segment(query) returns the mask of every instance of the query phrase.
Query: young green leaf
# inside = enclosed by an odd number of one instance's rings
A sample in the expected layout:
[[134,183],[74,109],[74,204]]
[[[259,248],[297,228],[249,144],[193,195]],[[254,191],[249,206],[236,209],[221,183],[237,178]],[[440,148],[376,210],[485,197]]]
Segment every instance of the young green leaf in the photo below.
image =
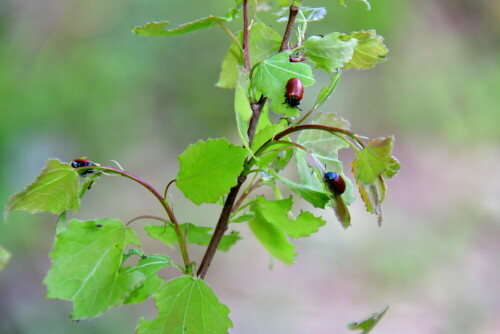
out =
[[[297,14],[295,21],[297,23],[309,22],[318,21],[322,20],[326,15],[327,12],[325,7],[316,7],[300,6],[299,11]],[[283,7],[276,15],[281,17],[276,22],[284,23],[288,22],[289,16],[289,7]]]
[[[179,224],[182,232],[187,235],[186,242],[204,246],[209,244],[212,237],[213,228],[197,226],[190,223]],[[179,242],[173,226],[169,225],[165,226],[152,225],[148,225],[143,228],[151,238],[161,241],[170,247]],[[228,251],[232,245],[233,245],[240,239],[239,232],[234,231],[223,236],[217,250]]]
[[393,148],[394,137],[391,137],[384,138],[378,138],[370,141],[366,147],[357,152],[355,160],[352,162],[353,170],[356,170],[355,177],[365,184],[371,184],[381,175],[385,172],[391,162],[391,155]]
[[388,306],[381,312],[372,314],[370,317],[362,321],[358,322],[349,323],[348,328],[351,330],[360,330],[363,332],[360,334],[368,334],[377,324],[383,317],[387,311],[389,307]]
[[[379,227],[382,222],[382,212],[381,205],[382,199],[376,187],[375,183],[370,184],[366,185],[362,183],[360,179],[356,178],[356,184],[357,182],[359,192],[364,203],[367,211],[370,213],[376,214],[379,218],[378,219]],[[352,164],[352,171],[354,175],[357,175],[356,165]]]
[[321,218],[316,217],[308,212],[303,212],[295,219],[290,219],[289,214],[294,200],[291,197],[287,199],[270,201],[266,200],[264,196],[257,196],[255,203],[252,209],[254,212],[258,211],[267,222],[282,230],[293,238],[297,238],[306,237],[318,231],[319,227],[323,226],[326,222]]
[[46,212],[51,212],[55,214],[60,214],[70,209],[77,210],[79,206],[79,192],[78,181],[79,175],[70,165],[53,159],[48,161],[45,167],[33,183],[28,186],[21,192],[11,197],[5,208],[4,214],[5,218],[11,210],[26,211],[31,213]]
[[295,247],[287,238],[284,231],[268,222],[266,218],[262,214],[262,210],[257,206],[256,206],[251,208],[255,215],[254,219],[248,221],[248,225],[256,237],[263,246],[271,255],[287,265],[293,264],[296,258]]
[[[278,52],[281,42],[281,36],[275,30],[261,22],[257,22],[252,26],[249,38],[249,45],[250,65],[252,66],[266,59],[271,57]],[[239,47],[234,40],[223,60],[221,74],[220,72],[219,80],[216,85],[221,88],[235,88],[237,82],[241,71],[244,65],[244,60],[241,48],[243,41],[243,32],[239,32],[235,37],[241,42]]]
[[173,29],[168,30],[164,28],[170,23],[167,21],[156,22],[152,21],[147,23],[146,25],[133,27],[132,30],[135,34],[142,36],[154,37],[165,36],[173,36],[180,35],[208,28],[219,24],[219,22],[231,22],[238,14],[238,9],[231,9],[225,16],[221,17],[211,15],[207,17],[183,24]]
[[386,169],[383,174],[384,178],[389,179],[393,178],[398,172],[401,167],[400,164],[399,160],[396,157],[392,156],[391,157],[388,164]]
[[329,196],[324,192],[315,190],[310,188],[310,186],[302,184],[298,184],[281,176],[277,174],[273,175],[280,181],[288,188],[295,193],[310,203],[315,207],[324,209],[326,205],[330,202]]
[[321,89],[315,104],[314,108],[316,109],[318,108],[326,102],[331,95],[332,95],[336,88],[340,79],[341,73],[340,71],[337,71],[333,76],[329,85],[328,86]]
[[244,167],[244,162],[248,151],[241,147],[233,145],[223,138],[219,139],[210,139],[205,142],[200,140],[195,144],[188,147],[178,158],[180,166],[176,184],[186,197],[196,204],[207,203],[215,203],[220,197],[229,192],[230,188],[237,184],[237,179]]
[[0,245],[0,272],[2,271],[9,261],[11,254],[4,248]]
[[325,36],[312,36],[308,38],[304,44],[306,56],[316,68],[325,70],[328,74],[342,68],[352,59],[357,42],[357,39],[351,39],[346,41],[341,39],[341,33],[332,33]]
[[252,212],[247,212],[235,218],[232,218],[230,222],[233,223],[240,223],[248,221],[254,218],[255,216],[256,215]]
[[249,122],[253,114],[247,94],[248,89],[248,82],[244,82],[242,78],[238,83],[235,92],[234,106],[235,110],[237,127],[240,138],[244,147],[249,147],[249,139],[247,131],[248,130]]
[[137,329],[137,334],[147,334],[151,333],[164,334],[187,334],[210,333],[228,333],[228,329],[232,327],[232,323],[228,316],[230,311],[228,307],[221,303],[211,288],[203,280],[190,276],[180,276],[165,283],[153,297],[155,299],[158,310],[158,314],[156,318],[150,321],[141,319]]
[[127,272],[121,272],[122,256],[125,247],[130,244],[141,245],[134,231],[125,227],[121,221],[109,218],[92,221],[70,220],[68,230],[58,233],[51,253],[52,267],[44,281],[48,289],[47,298],[55,298],[73,301],[72,319],[92,318],[97,316],[105,311],[110,307],[119,305],[138,287],[145,278],[140,271]]
[[296,78],[300,79],[304,87],[312,85],[315,81],[313,76],[311,67],[304,63],[295,63],[289,61],[290,51],[285,51],[263,61],[254,68],[253,81],[257,88],[266,96],[272,99],[271,104],[274,111],[278,113],[283,113],[294,117],[298,115],[298,108],[292,108],[284,104],[287,81],[292,78]]
[[164,280],[156,276],[159,270],[172,264],[170,258],[160,254],[153,254],[140,259],[137,266],[122,268],[119,273],[127,275],[135,271],[140,272],[145,278],[141,285],[131,293],[129,297],[125,299],[124,304],[135,304],[140,303],[157,291]]
[[357,40],[357,44],[354,50],[352,59],[346,64],[345,68],[367,69],[372,68],[378,63],[387,61],[386,55],[387,55],[389,51],[383,42],[384,40],[382,36],[376,34],[376,30],[370,30],[368,31],[364,31],[354,32],[350,34],[344,34],[340,35],[340,39],[346,41]]

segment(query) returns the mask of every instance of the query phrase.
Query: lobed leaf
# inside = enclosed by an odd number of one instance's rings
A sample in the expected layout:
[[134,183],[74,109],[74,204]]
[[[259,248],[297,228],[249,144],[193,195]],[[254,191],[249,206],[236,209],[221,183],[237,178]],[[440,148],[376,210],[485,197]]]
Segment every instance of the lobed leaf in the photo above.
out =
[[188,334],[211,333],[228,333],[228,329],[232,327],[232,323],[228,316],[230,311],[228,307],[221,303],[211,288],[203,280],[190,276],[180,276],[169,281],[163,285],[153,297],[155,299],[158,310],[158,314],[156,318],[150,321],[141,319],[137,329],[137,334],[147,334],[151,333],[164,334]]
[[15,210],[22,211],[26,211],[30,213],[47,212],[51,212],[55,214],[60,214],[71,209],[77,210],[79,206],[79,192],[78,181],[79,175],[69,164],[63,163],[58,160],[53,159],[48,161],[45,167],[35,181],[29,185],[21,192],[11,197],[6,205],[4,213],[5,219],[9,212]]
[[133,272],[140,272],[145,277],[143,282],[137,289],[133,291],[127,299],[125,299],[124,304],[135,304],[140,303],[157,291],[164,280],[156,276],[159,270],[167,266],[171,265],[171,259],[161,254],[153,254],[151,255],[142,257],[139,261],[137,266],[123,268],[119,271],[123,274],[129,274]]
[[345,66],[345,68],[367,69],[372,68],[378,63],[387,61],[386,55],[387,55],[389,51],[383,42],[384,40],[382,36],[376,34],[376,30],[364,31],[354,32],[350,34],[344,34],[340,35],[340,39],[346,41],[356,40],[357,41],[352,58]]
[[401,167],[400,164],[399,160],[396,157],[392,156],[391,157],[388,164],[386,169],[383,174],[384,178],[389,179],[393,178],[398,172]]
[[298,111],[296,107],[292,108],[284,104],[287,81],[292,78],[296,78],[300,79],[304,87],[310,86],[315,82],[311,67],[304,63],[295,63],[289,61],[290,51],[285,51],[263,61],[255,67],[253,78],[253,82],[260,91],[267,97],[271,98],[271,105],[274,111],[278,113],[282,113],[294,117],[298,115]]
[[[251,28],[249,39],[249,44],[250,66],[252,67],[256,64],[266,59],[271,57],[278,52],[281,44],[281,36],[275,30],[261,22],[256,22]],[[223,60],[222,67],[217,86],[223,88],[235,88],[239,77],[242,71],[246,73],[244,69],[244,59],[241,47],[243,43],[243,31],[236,34],[237,40],[241,42],[239,46],[233,41]]]
[[356,172],[355,177],[365,184],[372,184],[380,176],[385,172],[391,163],[393,164],[393,160],[391,160],[391,155],[394,143],[394,137],[379,138],[369,141],[367,146],[357,152],[355,160],[352,162],[353,168]]
[[210,15],[210,16],[180,25],[173,29],[164,29],[170,23],[166,21],[157,22],[153,21],[149,22],[146,25],[133,27],[132,30],[135,34],[142,36],[154,37],[167,36],[175,36],[193,32],[211,27],[220,24],[217,22],[231,22],[238,14],[238,9],[232,9],[224,17]]
[[218,139],[210,139],[205,142],[200,140],[195,144],[188,147],[178,158],[180,166],[176,184],[186,197],[196,204],[207,203],[215,203],[224,195],[229,192],[230,188],[237,184],[237,178],[243,170],[247,151],[243,148],[232,144],[223,138]]
[[326,223],[323,219],[314,216],[308,212],[303,212],[295,219],[289,219],[289,213],[292,207],[293,201],[292,197],[287,199],[270,201],[266,200],[264,196],[257,196],[255,203],[252,208],[254,212],[259,211],[264,219],[269,223],[279,228],[289,235],[294,238],[306,237],[318,231],[318,228],[322,226]]
[[304,44],[305,53],[309,60],[316,68],[325,70],[328,74],[342,68],[352,59],[357,42],[357,40],[353,38],[349,40],[343,40],[340,33],[332,33],[325,36],[312,36],[308,38]]
[[383,317],[387,311],[389,307],[388,306],[381,312],[375,313],[370,316],[370,317],[362,321],[358,322],[354,322],[349,324],[348,327],[350,330],[360,330],[363,332],[360,334],[368,334],[378,323]]
[[121,221],[109,218],[90,221],[70,220],[68,229],[57,234],[54,249],[51,253],[52,267],[44,281],[48,289],[47,298],[55,298],[73,301],[72,319],[93,318],[106,311],[109,307],[120,305],[144,280],[144,275],[139,271],[125,272],[120,270],[124,248],[130,244],[140,245],[140,243],[134,231],[129,228],[125,228]]
[[273,175],[280,181],[288,188],[295,193],[310,203],[315,207],[324,209],[326,205],[330,202],[330,198],[325,192],[312,189],[309,185],[299,184],[296,183],[277,174]]

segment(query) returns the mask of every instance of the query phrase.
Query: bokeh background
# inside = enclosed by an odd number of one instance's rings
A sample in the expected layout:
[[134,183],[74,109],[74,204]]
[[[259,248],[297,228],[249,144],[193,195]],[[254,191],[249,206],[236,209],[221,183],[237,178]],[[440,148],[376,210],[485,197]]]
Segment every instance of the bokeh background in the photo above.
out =
[[[319,212],[330,222],[314,236],[298,242],[298,262],[290,268],[271,260],[243,223],[234,227],[245,236],[230,253],[217,254],[207,278],[222,301],[232,309],[233,333],[349,333],[345,325],[391,305],[388,313],[372,333],[441,334],[500,334],[500,107],[500,2],[493,0],[422,0],[372,1],[372,10],[367,12],[361,2],[349,1],[347,10],[332,1],[310,1],[309,6],[326,6],[329,12],[325,21],[309,25],[311,35],[374,28],[386,38],[391,60],[368,71],[347,71],[325,111],[335,111],[351,121],[354,131],[372,137],[396,134],[396,153],[403,166],[397,178],[388,182],[389,192],[384,207],[384,225],[378,229],[375,217],[365,213],[359,198],[352,208],[353,226],[343,231],[331,211]],[[115,1],[0,0],[0,204],[33,180],[51,156],[67,161],[84,155],[104,164],[113,159],[159,188],[175,177],[178,170],[177,155],[196,140],[226,136],[238,143],[232,107],[232,91],[215,88],[221,62],[231,40],[218,28],[174,38],[146,38],[132,35],[129,27],[151,20],[169,19],[175,25],[210,14],[223,15],[234,1],[208,1]],[[7,223],[0,223],[0,243],[12,253],[11,261],[0,275],[0,333],[131,333],[141,316],[151,319],[157,312],[151,299],[141,305],[110,310],[98,319],[76,323],[69,321],[70,302],[44,299],[46,291],[42,281],[50,265],[48,255],[53,240],[55,217],[12,212]],[[77,218],[117,217],[125,221],[139,214],[161,214],[157,205],[140,187],[116,176],[99,180],[85,199]],[[212,226],[220,210],[214,205],[192,206],[175,189],[172,193],[178,219]],[[144,239],[146,252],[165,252],[164,246]],[[269,14],[263,16],[279,33],[285,29]],[[319,87],[306,90],[305,106],[312,102]],[[191,247],[192,258],[201,259],[203,248]],[[318,72],[318,86],[325,83],[326,76]],[[236,30],[241,24],[239,20],[230,26]],[[344,154],[346,169],[351,155]],[[170,278],[174,273],[168,270],[162,274]]]

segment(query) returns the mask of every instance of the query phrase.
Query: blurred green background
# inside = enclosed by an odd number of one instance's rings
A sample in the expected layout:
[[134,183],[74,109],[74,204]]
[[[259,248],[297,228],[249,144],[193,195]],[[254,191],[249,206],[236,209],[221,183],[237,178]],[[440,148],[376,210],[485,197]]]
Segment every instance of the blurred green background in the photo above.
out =
[[[353,227],[344,232],[331,212],[320,212],[329,222],[318,234],[298,242],[298,263],[288,268],[277,262],[270,271],[268,255],[242,223],[235,227],[245,236],[229,254],[218,253],[206,279],[232,311],[235,333],[349,333],[345,325],[391,305],[390,309],[373,333],[487,334],[500,333],[500,162],[500,2],[495,0],[422,0],[372,1],[372,11],[367,11],[361,2],[349,1],[347,10],[333,1],[308,1],[306,5],[328,7],[327,20],[310,25],[310,35],[375,28],[383,36],[390,50],[390,61],[368,71],[347,71],[324,111],[335,111],[351,121],[354,131],[372,137],[396,134],[396,153],[403,167],[399,175],[388,183],[384,225],[380,229],[358,200],[352,208]],[[238,143],[232,108],[232,91],[215,88],[221,61],[231,40],[218,28],[174,38],[149,38],[134,36],[129,27],[151,20],[169,19],[175,25],[210,14],[223,15],[234,1],[208,1],[55,1],[1,0],[0,9],[0,204],[33,180],[49,157],[57,157],[66,162],[83,155],[107,165],[111,159],[160,188],[177,175],[177,157],[189,144],[204,138],[226,136]],[[156,312],[151,299],[142,305],[112,309],[96,320],[69,322],[70,302],[44,299],[46,289],[42,282],[50,264],[48,257],[54,233],[54,216],[12,213],[7,223],[0,224],[0,243],[12,253],[11,261],[0,275],[0,333],[131,333],[140,317],[154,318]],[[159,208],[139,187],[114,176],[99,181],[84,200],[78,218],[116,217],[126,220],[140,214],[160,214]],[[219,209],[211,205],[192,207],[177,190],[172,192],[175,209],[180,220],[214,226]],[[318,72],[318,85],[306,91],[305,106],[313,102],[315,93],[326,83],[326,76]],[[146,252],[165,252],[165,248],[144,238]],[[280,34],[285,27],[275,22],[271,14],[263,15]],[[192,247],[192,258],[201,258],[203,249]],[[346,169],[353,155],[344,153]],[[237,31],[241,20],[230,25]]]

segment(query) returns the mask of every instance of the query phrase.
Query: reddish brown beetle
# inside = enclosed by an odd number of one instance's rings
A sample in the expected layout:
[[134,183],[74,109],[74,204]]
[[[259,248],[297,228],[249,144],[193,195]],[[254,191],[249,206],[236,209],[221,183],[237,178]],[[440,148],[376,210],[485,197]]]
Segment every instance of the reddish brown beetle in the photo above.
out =
[[328,172],[323,175],[324,182],[327,184],[329,190],[334,194],[336,194],[340,195],[344,193],[346,188],[346,184],[343,178],[338,174],[334,172]]
[[297,106],[300,104],[300,100],[303,98],[304,88],[304,87],[300,79],[296,78],[293,78],[289,79],[286,85],[285,102],[286,103],[292,108]]

